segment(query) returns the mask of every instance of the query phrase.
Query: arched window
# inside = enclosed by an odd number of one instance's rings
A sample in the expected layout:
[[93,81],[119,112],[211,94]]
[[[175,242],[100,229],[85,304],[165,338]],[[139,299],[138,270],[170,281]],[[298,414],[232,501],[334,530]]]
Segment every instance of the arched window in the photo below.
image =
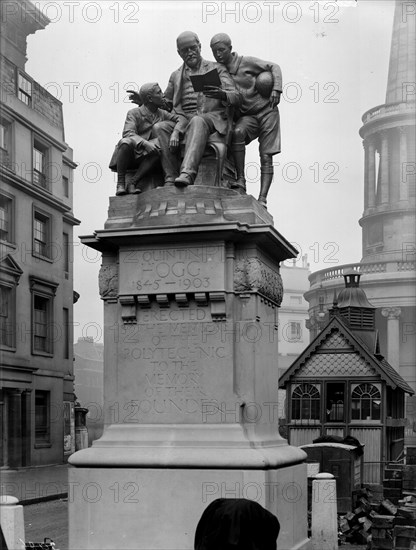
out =
[[356,386],[353,390],[351,396],[351,416],[352,420],[380,420],[381,398],[380,390],[374,385],[369,383],[364,383]]
[[292,393],[292,412],[291,416],[292,420],[302,419],[303,420],[319,420],[320,416],[320,392],[317,386],[305,383],[295,387]]

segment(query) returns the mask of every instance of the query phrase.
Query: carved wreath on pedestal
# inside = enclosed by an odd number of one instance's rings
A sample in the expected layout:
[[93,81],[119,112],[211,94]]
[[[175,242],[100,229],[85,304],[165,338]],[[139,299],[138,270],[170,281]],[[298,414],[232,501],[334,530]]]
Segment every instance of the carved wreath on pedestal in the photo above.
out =
[[102,265],[99,272],[99,293],[102,298],[113,298],[117,297],[118,293],[118,268],[117,264],[110,264],[106,265]]
[[238,292],[257,291],[280,306],[283,296],[283,286],[282,279],[279,273],[257,258],[250,258],[237,261],[235,265],[234,276],[234,290]]

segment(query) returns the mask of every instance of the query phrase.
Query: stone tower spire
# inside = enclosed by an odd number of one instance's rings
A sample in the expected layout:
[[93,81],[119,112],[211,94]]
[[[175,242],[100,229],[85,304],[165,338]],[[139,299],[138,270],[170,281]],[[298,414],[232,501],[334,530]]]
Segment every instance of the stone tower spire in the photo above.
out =
[[389,68],[385,103],[388,104],[411,100],[415,99],[416,64],[415,53],[415,5],[411,2],[399,0],[396,3],[391,44]]
[[398,271],[409,268],[402,263],[414,262],[415,240],[415,99],[415,24],[414,3],[401,0],[396,0],[386,97],[386,103],[370,109],[362,117],[363,125],[360,130],[365,152],[364,199],[364,209],[363,216],[359,222],[362,227],[362,262],[394,262]]

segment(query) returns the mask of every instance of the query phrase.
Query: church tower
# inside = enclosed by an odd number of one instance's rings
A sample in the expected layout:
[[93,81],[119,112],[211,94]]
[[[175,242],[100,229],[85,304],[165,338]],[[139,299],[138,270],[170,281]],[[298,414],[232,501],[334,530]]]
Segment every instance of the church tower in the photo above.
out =
[[398,271],[407,270],[409,262],[414,261],[415,247],[415,123],[415,65],[415,14],[408,11],[411,3],[400,0],[396,2],[393,27],[385,104],[370,109],[362,117],[363,125],[360,130],[365,152],[364,207],[363,216],[359,222],[362,227],[362,262],[397,262]]

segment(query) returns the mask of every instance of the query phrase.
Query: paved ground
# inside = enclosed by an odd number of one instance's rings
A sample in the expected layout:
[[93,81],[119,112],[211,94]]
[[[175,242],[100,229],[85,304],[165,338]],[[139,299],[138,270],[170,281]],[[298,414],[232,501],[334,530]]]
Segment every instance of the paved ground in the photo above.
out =
[[54,501],[41,502],[24,506],[24,512],[25,532],[26,542],[39,542],[43,541],[45,537],[51,538],[56,544],[56,550],[68,550],[68,502],[65,500],[52,500]]
[[[24,506],[24,514],[26,541],[40,542],[46,537],[52,538],[56,545],[56,550],[68,550],[68,504],[67,500],[55,500],[53,501],[41,502]],[[339,550],[365,550],[367,546],[344,544],[339,547]]]
[[[56,543],[56,550],[68,550],[68,503],[65,497],[68,490],[68,466],[66,465],[51,466],[13,470],[2,470],[0,480],[0,493],[16,496],[24,506],[24,513],[26,541],[41,542],[46,537],[50,538]],[[342,544],[338,550],[365,550],[366,546],[358,545]],[[47,500],[56,497],[60,495],[61,499]]]
[[6,469],[0,471],[0,493],[17,497],[20,503],[25,504],[31,501],[35,501],[44,500],[53,497],[65,497],[68,492],[68,464],[61,464],[11,470]]

